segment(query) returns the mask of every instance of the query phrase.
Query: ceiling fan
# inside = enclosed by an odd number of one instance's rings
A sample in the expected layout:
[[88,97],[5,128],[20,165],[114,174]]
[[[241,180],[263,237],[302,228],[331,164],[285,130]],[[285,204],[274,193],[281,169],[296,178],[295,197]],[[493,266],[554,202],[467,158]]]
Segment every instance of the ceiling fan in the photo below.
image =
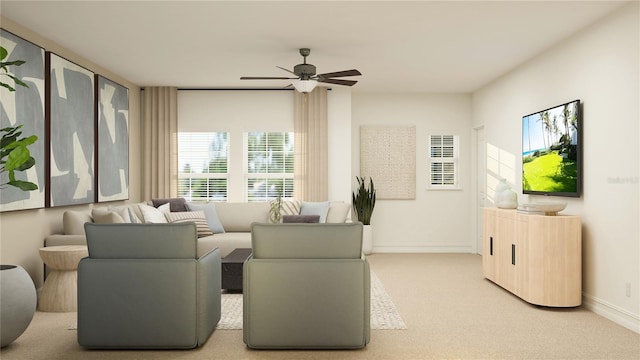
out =
[[239,79],[244,80],[285,80],[289,79],[294,80],[290,85],[300,92],[305,93],[311,92],[315,88],[318,83],[325,83],[348,86],[354,86],[357,82],[353,80],[335,79],[341,77],[358,76],[362,74],[356,69],[320,74],[316,74],[316,67],[311,64],[307,64],[306,58],[310,53],[310,48],[302,48],[298,50],[303,57],[303,63],[295,66],[293,71],[277,66],[278,68],[288,72],[297,77],[256,77],[244,76]]

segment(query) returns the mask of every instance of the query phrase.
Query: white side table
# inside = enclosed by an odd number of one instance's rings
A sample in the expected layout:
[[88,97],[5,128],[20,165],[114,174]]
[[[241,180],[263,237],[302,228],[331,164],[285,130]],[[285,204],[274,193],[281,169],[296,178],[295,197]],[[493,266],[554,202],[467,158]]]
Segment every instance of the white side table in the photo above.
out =
[[83,258],[88,256],[88,251],[86,246],[78,245],[70,245],[68,246],[59,246],[43,247],[39,249],[40,255],[44,263],[52,270],[47,277],[44,283],[38,307],[40,311],[59,312],[72,312],[77,311],[77,270],[78,262]]

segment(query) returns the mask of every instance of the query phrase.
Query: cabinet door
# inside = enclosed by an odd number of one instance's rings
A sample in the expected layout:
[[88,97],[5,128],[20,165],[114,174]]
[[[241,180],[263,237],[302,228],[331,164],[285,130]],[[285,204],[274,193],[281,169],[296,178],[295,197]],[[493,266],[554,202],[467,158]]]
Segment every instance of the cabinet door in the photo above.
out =
[[566,307],[579,306],[582,298],[581,255],[581,223],[579,218],[574,216],[531,216],[529,226],[527,239],[528,243],[529,273],[527,288],[524,299],[537,305]]
[[529,282],[529,271],[530,267],[529,262],[529,251],[527,235],[529,225],[527,220],[521,220],[519,216],[515,223],[516,231],[514,243],[514,257],[513,262],[515,263],[514,267],[515,275],[514,294],[515,294],[524,299],[528,290]]
[[490,209],[483,209],[483,251],[482,255],[483,265],[483,276],[495,282],[496,280],[495,276],[496,272],[496,259],[495,242],[496,232],[496,219],[494,211]]
[[515,219],[508,217],[496,216],[496,238],[494,242],[494,250],[496,253],[496,282],[504,288],[511,292],[515,293],[516,275],[516,270],[517,260],[515,252],[517,248],[517,228]]

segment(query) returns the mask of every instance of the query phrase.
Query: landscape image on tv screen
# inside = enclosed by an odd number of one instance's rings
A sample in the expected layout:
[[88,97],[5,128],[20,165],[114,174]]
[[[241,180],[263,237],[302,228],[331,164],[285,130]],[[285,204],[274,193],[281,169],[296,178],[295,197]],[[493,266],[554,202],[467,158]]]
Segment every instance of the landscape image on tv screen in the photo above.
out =
[[571,102],[525,116],[522,120],[522,178],[523,194],[533,194],[567,196],[580,196],[580,133],[579,99]]

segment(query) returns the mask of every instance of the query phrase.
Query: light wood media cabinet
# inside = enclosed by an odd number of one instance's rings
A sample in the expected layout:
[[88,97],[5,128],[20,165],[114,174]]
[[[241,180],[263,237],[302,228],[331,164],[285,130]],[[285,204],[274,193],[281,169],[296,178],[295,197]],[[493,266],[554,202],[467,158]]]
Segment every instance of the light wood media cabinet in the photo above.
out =
[[483,276],[530,303],[543,306],[558,307],[573,307],[581,305],[582,295],[582,266],[581,221],[579,216],[550,216],[521,214],[515,210],[492,208],[483,208]]

